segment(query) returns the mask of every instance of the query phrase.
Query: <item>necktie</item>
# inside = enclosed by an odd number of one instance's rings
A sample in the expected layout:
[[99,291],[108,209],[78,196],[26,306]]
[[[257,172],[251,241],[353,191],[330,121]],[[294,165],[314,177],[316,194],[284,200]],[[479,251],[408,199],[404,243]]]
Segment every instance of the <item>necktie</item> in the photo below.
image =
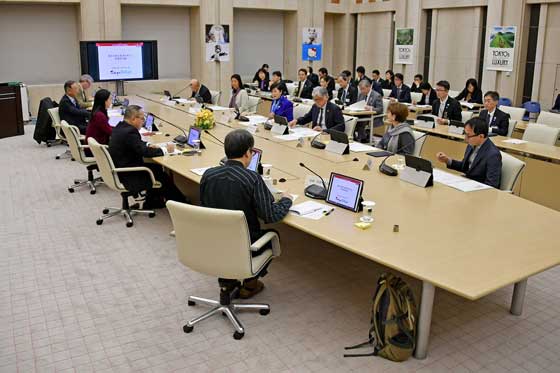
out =
[[398,100],[400,97],[400,93],[401,89],[399,88],[397,88],[397,94],[396,95]]
[[492,117],[493,115],[489,113],[488,112],[487,119],[487,123],[490,127],[492,121]]
[[323,108],[318,109],[320,110],[319,117],[317,125],[318,125],[322,127],[323,113]]
[[440,105],[438,115],[438,117],[443,118],[443,116],[445,108],[445,103],[440,101]]
[[342,99],[343,104],[346,100],[346,96],[347,92],[345,89],[343,92]]

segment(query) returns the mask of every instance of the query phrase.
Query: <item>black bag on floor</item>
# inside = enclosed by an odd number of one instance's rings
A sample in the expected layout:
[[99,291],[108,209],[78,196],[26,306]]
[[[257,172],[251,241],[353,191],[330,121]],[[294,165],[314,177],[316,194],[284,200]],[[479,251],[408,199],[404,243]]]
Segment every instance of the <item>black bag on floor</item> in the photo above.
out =
[[40,103],[33,137],[40,145],[42,141],[46,143],[55,140],[56,136],[56,132],[53,126],[51,117],[48,112],[48,109],[58,107],[57,103],[53,101],[48,97],[41,99]]

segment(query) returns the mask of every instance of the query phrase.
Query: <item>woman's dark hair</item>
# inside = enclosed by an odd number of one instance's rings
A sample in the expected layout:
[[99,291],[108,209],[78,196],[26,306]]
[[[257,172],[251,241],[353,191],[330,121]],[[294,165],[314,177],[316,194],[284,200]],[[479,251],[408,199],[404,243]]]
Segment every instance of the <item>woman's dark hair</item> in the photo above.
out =
[[239,74],[233,74],[230,78],[230,80],[233,79],[237,80],[238,84],[239,84],[239,90],[243,89],[243,85],[242,80]]
[[390,69],[385,72],[386,74],[389,73],[391,78],[391,83],[394,83],[394,78],[395,74],[394,74],[393,70]]
[[358,73],[365,74],[365,68],[362,66],[358,66],[356,70],[357,72]]
[[474,94],[478,89],[478,83],[476,79],[472,78],[471,78],[466,81],[465,88],[466,92],[468,92],[468,86],[471,85],[472,85],[474,89],[473,92]]
[[265,64],[262,65],[261,69],[265,70],[263,69],[268,68],[269,68],[269,65],[265,63]]
[[242,157],[248,150],[253,148],[254,144],[254,139],[252,135],[246,130],[242,129],[236,129],[229,133],[225,138],[224,143],[224,147],[226,155],[228,159],[234,159]]
[[111,92],[105,89],[100,89],[95,93],[93,106],[92,111],[92,116],[99,111],[103,113],[106,116],[108,116],[106,106],[105,108],[105,103],[110,96],[111,96]]
[[430,84],[431,83],[425,82],[424,82],[419,85],[419,89],[424,90],[431,90],[432,88]]

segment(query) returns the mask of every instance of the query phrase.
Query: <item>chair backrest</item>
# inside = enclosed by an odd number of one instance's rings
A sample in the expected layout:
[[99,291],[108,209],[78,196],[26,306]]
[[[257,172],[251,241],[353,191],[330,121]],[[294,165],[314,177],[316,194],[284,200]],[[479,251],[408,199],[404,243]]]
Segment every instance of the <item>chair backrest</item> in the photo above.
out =
[[355,117],[344,115],[345,125],[345,132],[347,136],[351,139],[353,138],[355,129],[357,122],[357,118]]
[[508,137],[512,137],[513,132],[517,123],[517,121],[512,119],[509,119],[508,131],[507,135]]
[[555,145],[556,142],[560,133],[560,128],[555,128],[551,127],[541,124],[529,123],[525,131],[523,136],[523,140],[545,144],[550,145]]
[[535,101],[528,101],[524,103],[523,102],[523,107],[526,109],[527,113],[524,117],[524,120],[530,120],[535,121],[539,114],[541,110],[540,103]]
[[422,93],[420,92],[411,92],[411,100],[414,102],[420,102],[422,97]]
[[291,85],[287,85],[288,93],[289,95],[294,96],[296,92],[297,88],[297,85],[295,84],[289,84]]
[[217,105],[218,105],[220,99],[221,93],[222,92],[218,91],[210,90],[211,96],[211,98],[212,104]]
[[260,101],[260,98],[255,96],[248,96],[248,110],[249,112],[253,112],[257,111],[258,106]]
[[242,211],[207,208],[172,201],[168,201],[167,205],[175,232],[178,258],[181,263],[195,271],[220,278],[241,279],[252,277],[253,273],[251,266],[250,246],[251,244],[246,219]]
[[71,152],[72,158],[76,161],[82,164],[89,165],[94,163],[92,158],[86,156],[83,148],[80,141],[80,134],[79,130],[76,126],[70,125],[64,120],[61,123],[61,128],[63,132]]
[[525,108],[520,108],[502,105],[498,108],[502,111],[509,114],[511,119],[519,121],[523,120],[523,118],[525,114]]
[[108,150],[108,146],[100,144],[93,138],[91,136],[88,140],[88,144],[94,156],[100,174],[104,182],[109,188],[119,192],[126,191],[126,189],[119,179],[118,174],[114,171],[115,167],[110,154]]
[[390,95],[392,91],[393,90],[387,89],[382,89],[383,95],[384,97],[388,98]]
[[67,140],[63,133],[61,129],[61,122],[59,113],[59,109],[58,107],[54,107],[54,108],[47,109],[47,110],[52,121],[53,128],[54,128],[57,135],[57,136],[63,140]]
[[459,97],[460,91],[450,90],[449,90],[448,93],[449,96],[453,98],[457,97],[458,95]]
[[424,133],[419,131],[413,130],[413,134],[415,141],[415,145],[414,150],[412,155],[413,155],[417,157],[421,157],[421,153],[425,142],[428,136],[423,136],[426,134]]
[[304,116],[310,110],[312,106],[300,103],[298,104],[294,104],[293,112],[294,118],[295,119],[297,119]]
[[388,99],[384,99],[382,100],[383,104],[383,114],[386,114],[387,112],[388,107],[390,103],[390,100]]
[[512,106],[512,102],[511,99],[504,97],[500,97],[499,101],[498,102],[498,106],[501,107],[502,105],[507,106]]
[[560,128],[560,114],[553,113],[545,111],[542,111],[539,115],[537,119],[537,123],[542,124],[549,125],[547,126],[553,127]]
[[525,166],[525,162],[524,162],[513,156],[504,152],[500,152],[502,157],[501,179],[500,186],[500,190],[507,191],[513,191],[513,190],[518,179]]
[[462,110],[461,114],[462,118],[462,122],[464,123],[473,117],[473,112],[471,111]]

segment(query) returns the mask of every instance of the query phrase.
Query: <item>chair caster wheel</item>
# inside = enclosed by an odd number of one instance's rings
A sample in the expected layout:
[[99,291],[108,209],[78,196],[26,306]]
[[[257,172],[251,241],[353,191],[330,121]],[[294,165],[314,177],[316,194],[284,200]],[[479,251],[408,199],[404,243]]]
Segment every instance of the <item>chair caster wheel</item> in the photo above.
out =
[[74,188],[68,188],[68,190],[70,193],[74,193],[75,189],[74,191]]
[[183,325],[183,329],[184,333],[191,333],[193,330],[193,326],[189,326],[185,325],[184,327]]
[[71,158],[71,161],[75,161],[75,159],[73,158]]
[[90,193],[91,195],[95,195],[96,193],[96,191],[95,190],[91,190]]
[[47,147],[50,148],[51,146],[51,144],[47,144]]
[[150,218],[153,218],[157,215],[155,213],[151,213],[147,216]]
[[127,227],[129,228],[133,226],[133,222],[127,222],[126,224],[126,228]]
[[78,184],[81,182],[78,180],[74,180],[74,184]]
[[235,333],[234,331],[233,337],[235,340],[239,340],[243,338],[244,337],[244,333],[240,333],[236,331]]
[[193,301],[188,300],[190,301],[187,302],[188,306],[194,306],[197,304]]
[[59,160],[60,158],[60,156],[55,156],[55,159]]
[[260,310],[259,311],[260,315],[266,316],[267,315],[270,313],[270,309],[262,309]]
[[102,225],[103,224],[103,220],[102,219],[98,219],[96,222],[97,225]]
[[108,214],[109,213],[109,209],[105,209],[101,212],[104,214]]

